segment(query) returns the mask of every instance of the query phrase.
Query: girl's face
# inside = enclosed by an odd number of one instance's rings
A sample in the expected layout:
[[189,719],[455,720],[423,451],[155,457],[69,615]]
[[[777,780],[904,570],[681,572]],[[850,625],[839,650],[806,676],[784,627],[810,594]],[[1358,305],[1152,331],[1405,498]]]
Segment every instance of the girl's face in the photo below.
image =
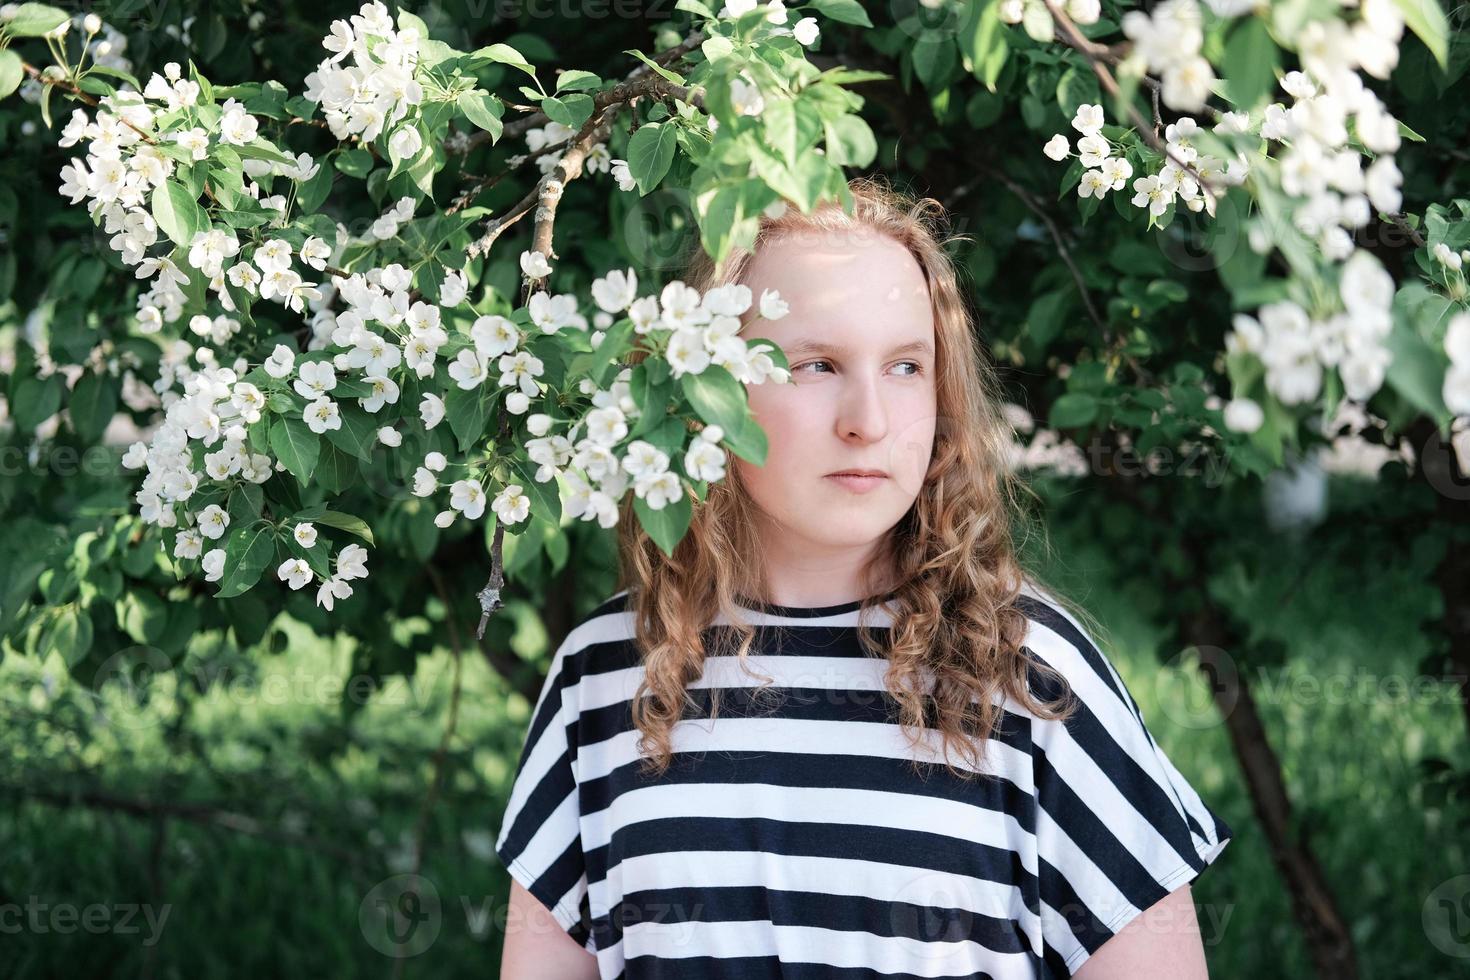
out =
[[[766,464],[760,468],[732,455],[732,463],[761,513],[767,560],[783,567],[786,581],[802,580],[814,587],[830,574],[827,585],[859,585],[847,576],[914,504],[930,464],[936,426],[935,333],[929,293],[922,269],[906,248],[883,234],[790,235],[760,246],[744,279],[755,299],[741,337],[766,337],[782,347],[789,359],[792,381],[746,386],[753,414],[770,439]],[[765,289],[777,290],[791,310],[774,322],[759,318],[759,298]],[[882,478],[844,481],[831,475],[846,470],[876,470]]]

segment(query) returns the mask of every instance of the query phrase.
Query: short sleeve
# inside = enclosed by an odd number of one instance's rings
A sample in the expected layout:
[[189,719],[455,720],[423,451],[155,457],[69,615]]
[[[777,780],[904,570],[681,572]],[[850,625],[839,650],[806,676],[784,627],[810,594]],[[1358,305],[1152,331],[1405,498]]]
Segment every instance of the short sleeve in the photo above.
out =
[[595,950],[588,896],[588,883],[580,827],[579,793],[575,772],[575,712],[568,710],[567,686],[578,632],[573,630],[555,654],[532,715],[495,849],[510,874],[548,909],[564,930],[591,952]]
[[[1233,832],[1202,800],[1155,742],[1135,701],[1110,662],[1073,618],[1054,605],[1037,603],[1025,646],[1062,675],[1072,690],[1076,710],[1066,721],[1032,719],[1032,746],[1043,956],[1053,976],[1071,977],[1088,957],[1137,916],[1171,892],[1197,878],[1225,847]],[[1056,691],[1037,691],[1050,698]]]

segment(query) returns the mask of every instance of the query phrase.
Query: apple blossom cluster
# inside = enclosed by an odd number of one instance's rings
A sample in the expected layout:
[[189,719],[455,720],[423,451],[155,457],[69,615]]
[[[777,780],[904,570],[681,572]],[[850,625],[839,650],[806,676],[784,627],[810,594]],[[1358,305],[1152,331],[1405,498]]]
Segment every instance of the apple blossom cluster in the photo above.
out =
[[[1394,280],[1377,259],[1366,251],[1357,251],[1341,266],[1338,290],[1340,310],[1317,318],[1293,300],[1285,299],[1264,305],[1255,317],[1237,313],[1226,336],[1227,352],[1252,354],[1264,364],[1266,390],[1285,406],[1313,401],[1322,389],[1324,369],[1337,369],[1346,397],[1363,402],[1380,388],[1392,356],[1384,343],[1392,327],[1391,310],[1395,292]],[[1246,406],[1235,418],[1241,431],[1253,431],[1262,418]]]
[[[1000,406],[1003,417],[1014,433],[1006,448],[1003,462],[1009,471],[1049,472],[1059,477],[1086,476],[1089,471],[1088,463],[1080,447],[1053,429],[1043,428],[1038,433],[1034,418],[1022,405],[1004,401]],[[1015,438],[1016,434],[1031,437],[1027,442]]]
[[[1303,69],[1287,72],[1279,81],[1292,104],[1272,103],[1260,113],[1223,111],[1207,135],[1193,116],[1183,116],[1165,127],[1166,157],[1159,171],[1132,179],[1132,205],[1149,210],[1150,223],[1174,205],[1215,215],[1215,194],[1254,178],[1254,194],[1281,192],[1288,203],[1290,228],[1273,227],[1270,215],[1249,224],[1248,243],[1260,254],[1290,236],[1301,236],[1335,269],[1335,285],[1321,309],[1309,310],[1289,299],[1265,305],[1255,316],[1237,315],[1227,341],[1229,351],[1253,354],[1264,365],[1266,389],[1284,405],[1304,404],[1320,395],[1324,369],[1336,369],[1349,399],[1367,399],[1382,385],[1391,355],[1385,343],[1392,324],[1393,280],[1376,259],[1354,247],[1353,232],[1367,224],[1375,211],[1398,212],[1402,177],[1393,158],[1401,143],[1399,124],[1357,70],[1385,79],[1395,63],[1405,22],[1392,0],[1364,0],[1352,25],[1335,18],[1308,23],[1297,40]],[[1203,39],[1201,12],[1195,0],[1167,0],[1148,12],[1129,11],[1120,25],[1134,45],[1128,59],[1137,69],[1161,74],[1163,102],[1178,110],[1203,110],[1215,76],[1199,53]],[[1080,134],[1075,151],[1084,168],[1077,192],[1084,199],[1123,189],[1134,171],[1104,132],[1102,106],[1083,104],[1071,123]],[[1226,408],[1227,427],[1249,433],[1263,424],[1264,412],[1249,398],[1235,398]],[[1069,158],[1074,150],[1065,134],[1055,134],[1042,151],[1056,162]],[[1198,148],[1204,145],[1251,148],[1227,162]],[[1216,15],[1231,16],[1254,11],[1249,3],[1210,3]],[[1365,169],[1365,149],[1374,156]]]
[[[528,305],[529,325],[498,315],[482,315],[451,340],[443,313],[464,303],[468,288],[462,272],[450,271],[439,288],[442,306],[412,299],[410,270],[396,264],[330,279],[340,310],[319,312],[313,325],[325,351],[300,355],[282,343],[254,370],[242,357],[223,367],[208,347],[197,350],[198,370],[176,351],[166,359],[157,385],[166,414],[149,442],[134,442],[123,459],[125,467],[146,470],[135,499],[144,522],[178,529],[175,556],[199,559],[209,581],[225,575],[225,551],[204,547],[226,533],[231,516],[217,501],[241,483],[262,483],[285,465],[252,443],[249,428],[267,415],[295,415],[315,437],[343,428],[343,402],[350,397],[359,411],[381,418],[376,440],[391,451],[403,445],[404,425],[425,440],[448,416],[443,396],[423,391],[416,424],[397,405],[407,379],[433,379],[442,360],[449,384],[472,391],[492,381],[511,415],[526,415],[535,399],[556,400],[539,379],[545,366],[525,345],[529,337],[589,329],[574,296],[537,292]],[[609,528],[618,520],[617,502],[629,488],[654,511],[680,499],[685,487],[668,454],[645,439],[627,439],[640,414],[630,388],[631,368],[624,368],[605,391],[584,377],[577,385],[592,407],[564,432],[552,432],[552,417],[542,411],[528,416],[526,450],[540,484],[564,477],[567,513]],[[750,345],[736,335],[754,298],[744,285],[726,285],[701,293],[675,280],[657,295],[640,298],[634,271],[613,271],[591,285],[599,322],[607,326],[618,315],[662,354],[672,375],[698,374],[717,364],[741,382],[787,381],[789,373],[772,361],[767,344]],[[452,463],[442,452],[430,451],[415,472],[413,494],[430,498],[447,482],[447,506],[435,519],[444,528],[460,517],[476,521],[489,509],[506,526],[525,522],[532,502],[520,484],[508,483],[492,494],[482,478],[483,466],[470,459]],[[348,581],[364,572],[357,552],[342,549],[335,574],[325,574],[300,555],[279,565],[278,576],[296,589],[319,577],[317,602],[325,607],[352,593]],[[724,431],[708,424],[680,450],[683,476],[693,481],[716,481],[725,475]],[[292,249],[269,239],[256,250],[255,262],[289,262]],[[770,320],[786,315],[787,305],[769,289],[759,299],[759,314]],[[551,267],[542,254],[527,251],[519,261],[527,275],[548,275]],[[196,334],[225,329],[201,317]],[[590,338],[595,350],[607,336],[599,328]]]
[[[1056,30],[1053,15],[1044,0],[1002,0],[997,11],[998,17],[1004,23],[1024,26],[1028,34],[1037,40],[1049,41],[1054,38]],[[1080,25],[1090,25],[1098,21],[1102,9],[1099,0],[1063,0],[1057,5],[1071,21]]]
[[[1159,172],[1134,179],[1132,205],[1145,209],[1156,218],[1176,203],[1193,212],[1205,211],[1211,217],[1215,216],[1215,195],[1224,187],[1243,183],[1250,169],[1246,157],[1240,153],[1228,164],[1216,157],[1199,153],[1192,140],[1201,130],[1194,118],[1185,116],[1165,127],[1167,155]],[[1134,172],[1132,165],[1102,131],[1105,121],[1101,105],[1081,104],[1070,123],[1080,133],[1075,150],[1084,169],[1078,185],[1078,197],[1102,199],[1109,191],[1122,190]],[[1057,133],[1043,146],[1043,153],[1057,162],[1068,158],[1073,151],[1066,135]]]
[[[236,368],[224,368],[205,355],[198,371],[178,362],[165,378],[182,380],[183,392],[164,391],[165,416],[148,443],[134,442],[122,459],[125,468],[147,470],[135,497],[143,521],[167,528],[180,528],[174,539],[173,557],[199,561],[206,581],[218,582],[227,574],[228,555],[221,542],[231,526],[231,514],[215,500],[195,510],[189,503],[197,496],[223,497],[210,490],[226,490],[242,483],[261,484],[271,477],[276,463],[268,455],[252,451],[247,442],[247,425],[260,420],[266,408],[265,396],[256,385],[242,380]],[[367,576],[365,548],[350,543],[335,554],[335,574],[323,575],[316,602],[330,611],[335,600],[352,595],[350,580]],[[295,590],[305,586],[316,576],[306,558],[297,556],[279,565],[278,576]],[[303,550],[310,551],[317,544],[315,527],[305,522],[297,524],[292,538]],[[202,469],[196,469],[194,443],[213,449],[202,454]]]
[[766,22],[772,25],[771,33],[778,36],[793,36],[801,45],[809,47],[817,42],[821,31],[815,17],[806,16],[799,19],[789,28],[784,26],[790,17],[783,0],[767,0],[763,3],[758,0],[727,0],[715,15],[720,19],[739,18],[758,7],[763,7],[766,13]]
[[[529,128],[525,134],[526,145],[532,154],[537,154],[535,162],[540,172],[544,175],[551,173],[563,157],[570,141],[578,131],[554,120],[541,127]],[[589,150],[582,166],[589,173],[608,173],[615,163],[606,142],[596,142]],[[507,162],[513,167],[524,161],[524,156],[510,158]],[[626,171],[626,162],[621,161]]]
[[332,134],[341,141],[356,137],[365,142],[375,141],[383,132],[390,132],[388,144],[395,157],[406,160],[417,156],[425,144],[415,123],[400,126],[409,116],[410,109],[424,101],[424,89],[415,76],[422,39],[414,26],[395,30],[394,22],[385,4],[370,1],[348,20],[334,20],[322,46],[330,53],[305,80],[304,98],[319,104]]
[[[526,418],[531,438],[524,443],[538,483],[548,483],[561,476],[567,485],[563,507],[568,515],[609,528],[618,522],[617,503],[629,488],[654,511],[681,498],[684,487],[668,453],[639,438],[618,450],[641,414],[631,392],[632,368],[624,367],[605,391],[584,377],[577,386],[590,399],[592,408],[564,433],[551,433],[552,417],[540,412]],[[768,344],[749,345],[736,335],[753,300],[749,287],[737,283],[718,287],[702,294],[678,280],[668,283],[658,296],[637,297],[637,276],[631,269],[594,280],[592,293],[601,315],[626,314],[635,332],[665,346],[663,356],[675,377],[701,373],[713,364],[725,368],[740,382],[759,384],[771,379],[784,384],[790,374],[771,359]],[[525,351],[514,352],[516,325],[502,317],[481,317],[470,331],[476,345],[461,350],[448,371],[460,388],[475,388],[486,380],[493,357],[502,388],[518,388],[506,394],[506,406],[514,415],[526,412],[543,364]],[[725,475],[726,452],[718,445],[725,433],[719,425],[705,425],[682,450],[683,473],[692,481],[717,481]],[[488,493],[481,479],[469,474],[449,482],[449,507],[436,515],[437,526],[448,527],[460,516],[474,521],[484,515]],[[528,517],[530,504],[520,484],[506,485],[488,504],[501,522],[512,525]],[[448,463],[442,453],[431,452],[415,472],[413,494],[427,498],[440,489]],[[579,322],[573,329],[587,329],[569,296],[553,297],[541,292],[530,303],[533,325],[558,304]],[[771,321],[785,315],[789,308],[774,290],[765,290],[759,300],[759,315]],[[428,393],[419,409],[427,429],[443,420],[445,408],[439,397]],[[550,272],[543,255],[527,251],[520,260],[528,275]],[[547,334],[567,326],[552,315],[553,325],[541,322],[538,329]],[[594,348],[602,342],[600,331],[591,335]],[[542,312],[536,311],[537,299],[545,299]]]
[[[61,169],[61,192],[72,204],[86,203],[90,215],[110,235],[109,244],[140,279],[152,279],[137,301],[139,331],[151,334],[180,319],[188,302],[184,288],[201,274],[226,313],[237,311],[229,287],[278,302],[296,312],[323,297],[317,284],[292,269],[293,249],[281,239],[270,239],[247,255],[236,229],[204,223],[187,243],[182,267],[158,222],[154,193],[169,183],[180,163],[205,160],[215,147],[246,147],[258,141],[258,121],[233,98],[206,116],[200,103],[200,84],[183,76],[177,62],[149,79],[142,94],[126,91],[102,97],[93,118],[75,108],[57,143],[62,147],[86,144],[86,157],[73,159]],[[265,193],[258,180],[277,174],[302,183],[315,175],[320,165],[305,153],[271,160],[248,157],[242,160],[241,193],[284,221],[288,198]],[[305,265],[320,271],[334,250],[318,237],[302,245],[299,258]],[[206,329],[197,315],[189,325],[195,333],[221,342],[239,327],[217,319]],[[166,115],[170,126],[159,125]]]
[[[724,4],[715,16],[720,19],[738,18],[758,7],[763,7],[772,35],[791,35],[801,44],[809,47],[817,42],[821,33],[817,20],[810,16],[800,18],[790,27],[785,27],[790,16],[782,0],[734,0]],[[578,131],[557,121],[549,121],[546,125],[529,129],[525,134],[527,147],[542,175],[551,173],[564,155],[567,144]],[[637,187],[625,160],[613,158],[605,142],[597,142],[589,150],[583,165],[588,173],[611,173],[622,191],[630,191]],[[757,115],[763,107],[763,100],[758,87],[746,72],[732,82],[731,96],[733,104],[747,114]],[[506,160],[509,167],[517,167],[527,159],[527,155],[513,155]],[[717,126],[712,116],[708,121],[711,131]]]

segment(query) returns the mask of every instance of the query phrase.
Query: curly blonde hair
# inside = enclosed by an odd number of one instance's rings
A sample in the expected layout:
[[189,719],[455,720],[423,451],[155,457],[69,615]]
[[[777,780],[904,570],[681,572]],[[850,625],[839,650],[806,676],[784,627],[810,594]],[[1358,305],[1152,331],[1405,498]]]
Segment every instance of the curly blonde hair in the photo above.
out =
[[[945,766],[962,779],[977,773],[954,767],[951,751],[978,771],[986,742],[1003,718],[999,695],[1008,696],[1042,718],[1064,718],[1072,709],[1071,692],[1054,671],[1022,647],[1029,621],[1016,602],[1024,581],[1036,578],[1021,567],[1012,527],[1026,525],[1017,494],[1023,487],[1006,464],[1012,433],[1000,410],[999,385],[979,343],[946,246],[967,236],[940,237],[945,208],[934,198],[917,199],[895,190],[882,177],[857,177],[848,182],[853,213],[830,201],[805,214],[790,206],[777,218],[763,216],[751,249],[734,248],[719,268],[697,243],[681,281],[703,292],[722,284],[741,282],[758,247],[790,233],[885,235],[907,248],[927,277],[935,325],[937,416],[932,460],[917,500],[859,572],[867,588],[859,610],[858,637],[864,652],[890,662],[883,683],[898,704],[900,721],[911,743],[917,747],[927,726],[942,735]],[[619,523],[619,580],[627,591],[645,671],[631,708],[645,770],[661,774],[672,761],[672,729],[694,703],[686,687],[702,675],[705,656],[732,654],[744,660],[756,636],[740,605],[748,597],[769,601],[753,503],[734,466],[694,505],[689,531],[669,557],[638,524],[630,498],[624,501]],[[894,613],[882,644],[868,622],[868,611],[882,603]],[[1044,701],[1031,691],[1039,673],[1051,679],[1037,686],[1061,695]],[[901,583],[885,596],[870,594],[884,579]],[[719,690],[711,688],[712,711],[718,713]],[[719,613],[730,626],[708,629]]]

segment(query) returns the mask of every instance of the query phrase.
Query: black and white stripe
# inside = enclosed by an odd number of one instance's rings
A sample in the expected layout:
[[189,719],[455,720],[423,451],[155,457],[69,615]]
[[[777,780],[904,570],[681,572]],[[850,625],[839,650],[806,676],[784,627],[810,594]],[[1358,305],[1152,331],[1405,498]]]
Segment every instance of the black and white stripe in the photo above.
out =
[[[1068,679],[1080,708],[1066,723],[1044,721],[1008,701],[1001,730],[986,748],[985,779],[962,781],[946,772],[938,738],[929,731],[918,751],[908,744],[882,680],[887,663],[862,651],[857,638],[858,603],[805,609],[764,605],[749,613],[759,635],[745,666],[732,657],[710,657],[690,691],[700,709],[675,726],[673,766],[658,779],[641,775],[629,705],[642,675],[625,591],[604,602],[573,630],[557,651],[533,713],[496,849],[510,871],[598,961],[603,978],[925,977],[1065,978],[1122,925],[1203,870],[1227,844],[1232,832],[1204,803],[1154,742],[1120,676],[1071,615],[1029,585],[1021,601],[1030,624],[1025,647]],[[709,720],[709,689],[721,688],[719,715]],[[889,613],[878,609],[871,625],[891,625]],[[916,776],[909,761],[917,751],[925,775]]]

